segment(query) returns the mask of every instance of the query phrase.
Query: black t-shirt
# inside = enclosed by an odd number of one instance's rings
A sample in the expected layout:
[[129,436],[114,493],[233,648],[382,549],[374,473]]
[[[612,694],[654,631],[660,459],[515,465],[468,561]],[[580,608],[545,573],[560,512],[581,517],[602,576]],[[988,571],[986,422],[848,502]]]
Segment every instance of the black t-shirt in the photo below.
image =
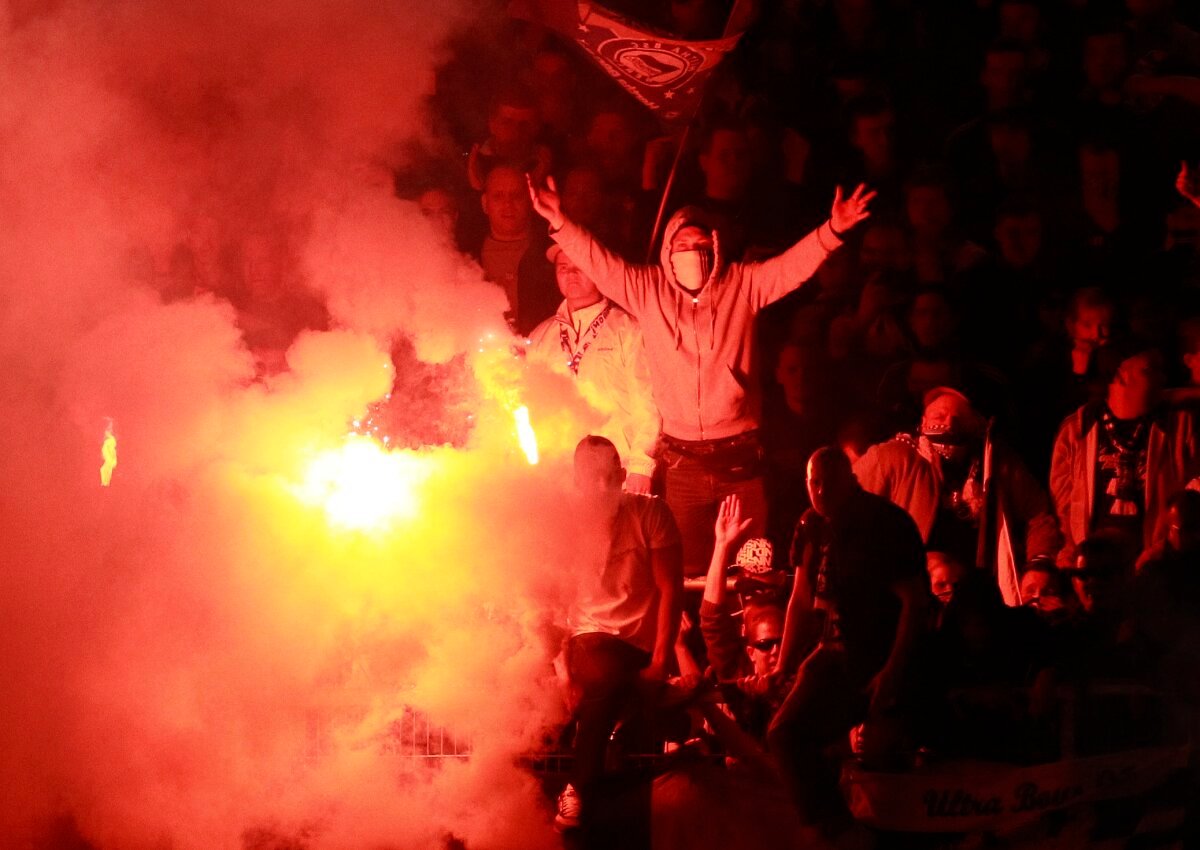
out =
[[837,519],[825,522],[809,511],[798,524],[792,552],[802,556],[814,593],[814,606],[825,613],[823,643],[844,648],[851,671],[862,676],[872,675],[886,662],[894,642],[902,605],[891,588],[895,582],[925,576],[924,547],[918,529],[909,515],[886,499],[864,491],[858,491]]

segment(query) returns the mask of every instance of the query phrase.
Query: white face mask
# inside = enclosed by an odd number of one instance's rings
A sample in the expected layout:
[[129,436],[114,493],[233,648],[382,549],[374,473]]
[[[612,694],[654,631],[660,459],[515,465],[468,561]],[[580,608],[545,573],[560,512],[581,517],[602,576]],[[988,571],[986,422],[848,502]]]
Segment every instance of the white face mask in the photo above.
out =
[[713,265],[713,256],[711,251],[698,249],[672,252],[670,259],[675,276],[680,286],[691,292],[695,292],[702,288],[707,281]]

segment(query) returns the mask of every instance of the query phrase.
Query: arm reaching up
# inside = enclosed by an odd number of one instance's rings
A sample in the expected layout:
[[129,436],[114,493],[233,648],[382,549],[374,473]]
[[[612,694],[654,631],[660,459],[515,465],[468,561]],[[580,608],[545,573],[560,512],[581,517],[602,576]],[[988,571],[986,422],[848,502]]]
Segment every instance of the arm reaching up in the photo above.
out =
[[740,498],[736,495],[730,495],[721,502],[714,528],[714,548],[706,580],[703,601],[716,606],[723,605],[726,592],[726,575],[732,547],[753,523],[753,517],[742,518]]
[[552,232],[560,230],[566,220],[561,209],[561,200],[553,177],[548,177],[546,183],[540,186],[535,184],[531,175],[526,174],[527,180],[534,209],[537,213],[548,221]]
[[1200,176],[1190,172],[1188,164],[1185,160],[1181,165],[1180,171],[1176,179],[1175,186],[1180,195],[1181,195],[1195,206],[1200,209]]
[[865,184],[859,184],[850,196],[844,196],[840,185],[836,190],[829,220],[810,233],[782,254],[762,262],[749,264],[744,267],[744,272],[755,307],[762,308],[787,295],[813,276],[817,269],[831,253],[839,247],[848,231],[870,216],[869,205],[876,195],[876,191],[868,191]]
[[553,178],[548,178],[545,184],[536,184],[531,176],[527,175],[527,181],[534,210],[549,223],[551,236],[562,248],[566,254],[596,285],[603,295],[616,302],[636,319],[641,312],[645,293],[649,280],[643,270],[629,264],[605,248],[588,232],[566,218],[561,209],[561,201]]

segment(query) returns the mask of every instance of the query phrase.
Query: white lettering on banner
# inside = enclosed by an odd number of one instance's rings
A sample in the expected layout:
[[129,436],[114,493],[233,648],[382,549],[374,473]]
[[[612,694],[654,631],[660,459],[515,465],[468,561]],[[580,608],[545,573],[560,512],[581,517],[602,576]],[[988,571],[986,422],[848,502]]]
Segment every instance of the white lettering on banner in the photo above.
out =
[[943,764],[906,773],[870,772],[851,762],[843,769],[842,787],[854,816],[863,822],[887,830],[921,832],[971,832],[1012,826],[1050,812],[1078,804],[1135,796],[1150,791],[1188,763],[1186,747],[1158,747],[1025,767],[981,762]]

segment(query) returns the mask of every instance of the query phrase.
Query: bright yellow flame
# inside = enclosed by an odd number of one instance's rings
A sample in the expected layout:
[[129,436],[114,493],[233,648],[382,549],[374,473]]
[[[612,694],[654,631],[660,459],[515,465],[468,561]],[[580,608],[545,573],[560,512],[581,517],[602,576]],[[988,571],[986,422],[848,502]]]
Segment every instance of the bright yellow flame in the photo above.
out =
[[302,501],[322,506],[330,523],[337,528],[369,532],[386,530],[394,521],[413,518],[420,508],[417,488],[430,472],[430,460],[408,451],[388,451],[373,439],[360,435],[350,435],[341,447],[320,453],[308,466],[298,492]]
[[116,438],[112,431],[113,423],[109,420],[102,443],[101,452],[103,462],[100,472],[101,485],[106,487],[110,485],[113,471],[117,465]]
[[516,426],[518,439],[521,448],[530,464],[535,466],[539,460],[537,437],[531,423],[529,410],[527,406],[523,405],[515,409],[513,414]]

